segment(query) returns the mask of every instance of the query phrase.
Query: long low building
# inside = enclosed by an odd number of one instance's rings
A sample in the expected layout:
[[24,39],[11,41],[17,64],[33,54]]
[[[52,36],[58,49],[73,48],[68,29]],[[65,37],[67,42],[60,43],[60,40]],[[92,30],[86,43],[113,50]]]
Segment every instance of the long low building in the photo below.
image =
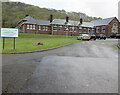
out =
[[108,37],[112,35],[114,35],[120,33],[120,24],[119,20],[115,17],[108,18],[104,19],[96,20],[89,22],[84,22],[78,21],[68,20],[68,22],[66,22],[66,19],[53,19],[53,20],[51,19],[50,21],[46,20],[39,20],[32,17],[28,15],[27,16],[18,22],[17,27],[18,28],[24,33],[29,33],[44,34],[61,35],[65,35],[67,34],[72,36],[72,35],[76,36],[80,34],[104,34]]

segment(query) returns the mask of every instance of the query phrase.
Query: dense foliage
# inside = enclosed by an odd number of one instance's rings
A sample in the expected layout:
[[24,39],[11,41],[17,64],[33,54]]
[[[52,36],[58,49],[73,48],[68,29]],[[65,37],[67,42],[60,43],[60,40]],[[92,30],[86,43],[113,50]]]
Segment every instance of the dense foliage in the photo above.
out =
[[33,17],[37,19],[40,19],[49,20],[49,15],[52,14],[53,14],[54,18],[55,20],[55,18],[60,19],[65,19],[66,16],[69,16],[71,20],[79,20],[80,18],[81,17],[82,17],[84,21],[89,21],[99,19],[99,18],[94,17],[90,17],[83,13],[71,12],[67,12],[64,10],[49,9],[45,8],[41,8],[37,6],[25,4],[26,3],[16,2],[3,2],[2,5],[2,16],[3,20],[2,23],[3,27],[15,27],[17,23],[20,19],[24,18],[26,14],[28,14]]

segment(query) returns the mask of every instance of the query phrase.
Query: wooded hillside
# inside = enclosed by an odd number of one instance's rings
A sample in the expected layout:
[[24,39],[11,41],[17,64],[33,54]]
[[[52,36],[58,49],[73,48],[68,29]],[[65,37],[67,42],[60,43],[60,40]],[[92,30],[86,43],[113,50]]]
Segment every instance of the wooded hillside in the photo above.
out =
[[2,5],[2,13],[3,27],[15,27],[17,22],[21,19],[25,17],[26,14],[28,14],[33,17],[37,19],[40,19],[49,20],[49,15],[52,14],[53,14],[54,18],[55,20],[55,18],[58,19],[65,19],[66,16],[69,16],[71,20],[78,20],[79,22],[80,17],[82,17],[84,21],[89,21],[99,19],[101,18],[91,17],[86,15],[86,14],[78,12],[79,13],[75,12],[67,12],[64,10],[49,9],[45,8],[41,8],[37,6],[27,4],[19,2],[3,2]]

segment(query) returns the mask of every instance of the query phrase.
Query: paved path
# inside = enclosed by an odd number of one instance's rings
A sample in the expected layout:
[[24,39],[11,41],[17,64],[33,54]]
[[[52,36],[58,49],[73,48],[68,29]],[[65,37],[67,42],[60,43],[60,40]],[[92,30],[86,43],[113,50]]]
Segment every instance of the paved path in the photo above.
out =
[[117,93],[118,91],[118,53],[117,49],[114,48],[114,45],[116,45],[118,41],[113,39],[107,39],[109,40],[86,41],[78,43],[71,44],[71,45],[60,48],[53,50],[43,52],[27,54],[7,55],[3,55],[3,84],[4,92],[12,92],[33,93]]

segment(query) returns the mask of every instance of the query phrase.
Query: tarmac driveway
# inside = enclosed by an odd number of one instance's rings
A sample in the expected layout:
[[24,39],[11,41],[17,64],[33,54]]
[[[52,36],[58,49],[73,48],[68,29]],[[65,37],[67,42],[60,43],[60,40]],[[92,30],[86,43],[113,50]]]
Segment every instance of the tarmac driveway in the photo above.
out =
[[118,93],[118,52],[116,48],[113,46],[117,45],[118,41],[119,40],[113,39],[109,39],[107,40],[85,41],[76,43],[63,47],[53,50],[43,52],[26,54],[8,55],[3,55],[3,90],[4,92],[19,93],[17,92],[24,93]]

